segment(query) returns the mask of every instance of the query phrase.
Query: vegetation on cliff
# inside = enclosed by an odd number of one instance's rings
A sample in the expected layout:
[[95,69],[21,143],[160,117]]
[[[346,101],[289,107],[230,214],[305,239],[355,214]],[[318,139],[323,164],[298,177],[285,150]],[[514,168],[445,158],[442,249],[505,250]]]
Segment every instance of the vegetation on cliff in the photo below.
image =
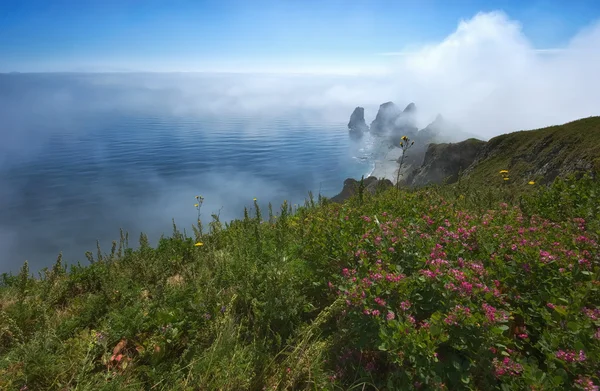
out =
[[553,126],[535,130],[515,132],[498,136],[486,142],[470,139],[458,143],[430,144],[424,153],[423,165],[414,165],[410,172],[404,180],[404,184],[412,186],[421,186],[429,184],[454,183],[460,178],[482,186],[488,185],[499,168],[510,170],[511,174],[510,180],[523,184],[533,181],[543,184],[548,184],[558,177],[564,177],[571,174],[580,175],[584,173],[596,174],[600,169],[600,117],[589,117],[561,125]]
[[[109,253],[88,254],[90,265],[66,267],[59,258],[54,266],[33,279],[26,264],[18,275],[3,275],[0,284],[0,390],[281,390],[288,389],[309,390],[369,389],[388,390],[532,390],[595,389],[600,382],[600,261],[598,248],[600,227],[600,181],[591,177],[558,179],[549,186],[540,185],[542,178],[519,177],[521,166],[497,156],[497,165],[477,182],[459,180],[455,185],[410,189],[391,188],[372,194],[360,185],[356,194],[344,203],[333,203],[321,198],[294,209],[285,203],[277,213],[261,210],[256,200],[243,218],[223,225],[216,215],[204,229],[200,222],[190,235],[175,228],[153,248],[141,234],[138,249],[131,249],[125,234]],[[511,155],[524,144],[511,144]]]

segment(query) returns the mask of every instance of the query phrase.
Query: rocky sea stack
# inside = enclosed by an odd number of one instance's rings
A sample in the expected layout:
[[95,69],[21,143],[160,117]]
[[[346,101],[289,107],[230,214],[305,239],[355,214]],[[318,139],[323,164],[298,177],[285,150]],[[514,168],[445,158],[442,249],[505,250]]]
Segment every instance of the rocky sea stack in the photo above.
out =
[[415,133],[418,129],[415,125],[414,112],[416,111],[416,107],[414,103],[410,103],[403,111],[394,103],[390,101],[385,103],[380,106],[375,119],[371,124],[371,132],[376,135],[389,135],[393,137],[405,135],[409,136]]
[[349,132],[351,136],[356,136],[361,137],[364,133],[369,131],[369,127],[366,123],[364,116],[364,107],[356,107],[351,116],[348,124]]
[[[360,137],[369,130],[377,142],[383,146],[384,155],[378,156],[373,177],[369,177],[365,181],[367,187],[372,187],[376,177],[384,177],[395,181],[401,157],[400,143],[405,135],[414,142],[403,159],[400,180],[401,184],[407,186],[419,186],[447,181],[455,181],[458,177],[460,172],[471,165],[483,147],[484,141],[474,140],[473,136],[462,131],[439,115],[428,125],[419,131],[416,120],[417,106],[413,103],[409,103],[403,110],[393,102],[389,101],[380,105],[377,114],[370,127],[366,124],[363,107],[357,107],[351,115],[348,126],[351,137]],[[358,181],[350,178],[345,181],[343,191],[333,200],[341,200],[347,198],[355,192]],[[459,144],[448,144],[454,142]]]

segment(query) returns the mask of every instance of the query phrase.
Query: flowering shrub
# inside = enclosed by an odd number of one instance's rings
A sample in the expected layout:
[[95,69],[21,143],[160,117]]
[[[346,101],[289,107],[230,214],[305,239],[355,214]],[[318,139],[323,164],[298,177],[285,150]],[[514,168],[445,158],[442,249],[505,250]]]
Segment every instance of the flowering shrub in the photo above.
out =
[[[291,208],[286,202],[276,215],[270,206],[266,217],[255,198],[242,219],[223,224],[214,215],[206,233],[200,220],[191,238],[174,228],[173,236],[161,239],[155,249],[142,234],[138,250],[131,249],[125,234],[109,254],[88,255],[91,265],[65,267],[60,256],[52,270],[44,270],[33,280],[26,263],[18,275],[4,275],[0,280],[0,389],[206,389],[234,390],[337,389],[420,390],[597,390],[600,383],[600,287],[599,281],[600,183],[590,178],[557,182],[550,187],[525,185],[521,192],[512,180],[491,188],[466,188],[464,184],[407,191],[392,190],[372,196],[364,192],[342,205],[309,199],[304,206]],[[196,207],[199,221],[202,198],[198,195]]]
[[332,285],[332,292],[344,298],[347,307],[339,326],[348,330],[352,343],[358,351],[378,351],[377,359],[372,365],[394,380],[397,388],[402,384],[444,384],[452,389],[470,386],[481,390],[508,385],[510,389],[543,384],[547,387],[568,387],[580,378],[579,385],[597,379],[600,366],[599,321],[600,316],[597,274],[599,258],[597,232],[588,231],[586,219],[579,217],[557,222],[535,215],[527,218],[519,208],[499,202],[498,207],[478,215],[458,210],[451,204],[443,201],[424,208],[422,203],[417,209],[427,212],[418,217],[395,216],[389,212],[360,216],[363,233],[352,246],[352,261],[343,267]]

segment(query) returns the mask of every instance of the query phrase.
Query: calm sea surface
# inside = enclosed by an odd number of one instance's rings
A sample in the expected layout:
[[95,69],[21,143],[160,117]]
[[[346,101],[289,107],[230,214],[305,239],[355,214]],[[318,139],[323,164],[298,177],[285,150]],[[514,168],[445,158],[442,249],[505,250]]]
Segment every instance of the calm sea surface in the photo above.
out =
[[[54,75],[0,75],[0,272],[16,271],[26,259],[34,271],[52,264],[61,250],[68,262],[85,261],[84,251],[94,250],[98,239],[104,251],[110,251],[111,241],[118,238],[120,228],[128,231],[133,245],[143,230],[154,243],[163,234],[171,234],[173,218],[181,229],[190,227],[195,220],[194,196],[198,194],[206,197],[202,212],[205,219],[218,212],[224,220],[239,217],[255,196],[264,205],[270,201],[277,206],[284,200],[301,204],[309,191],[331,196],[340,191],[344,178],[368,174],[373,167],[363,142],[354,142],[349,139],[346,126],[348,116],[331,120],[321,116],[312,117],[301,110],[283,110],[265,115],[259,110],[239,110],[229,107],[226,113],[193,109],[188,100],[197,97],[173,92],[183,82],[163,80],[159,86],[150,87],[138,81],[132,85],[113,80],[101,83],[92,76]],[[174,109],[180,101],[186,103],[185,109]],[[209,92],[203,98],[202,105],[211,101]],[[199,89],[204,80],[196,80]]]

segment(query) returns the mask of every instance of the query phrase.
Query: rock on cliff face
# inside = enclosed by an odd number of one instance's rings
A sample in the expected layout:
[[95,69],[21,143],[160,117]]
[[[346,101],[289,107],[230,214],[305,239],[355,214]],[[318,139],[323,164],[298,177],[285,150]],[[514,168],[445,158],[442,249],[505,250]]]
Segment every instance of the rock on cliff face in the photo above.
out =
[[415,133],[411,138],[410,134],[408,137],[412,139],[415,143],[408,151],[404,161],[405,164],[412,166],[416,168],[420,167],[423,162],[426,152],[430,144],[438,142],[447,141],[441,136],[443,131],[447,126],[440,114],[439,114],[434,121],[426,127]]
[[351,115],[350,120],[348,124],[349,131],[352,136],[362,136],[364,132],[368,132],[369,128],[366,123],[364,116],[364,107],[356,107]]
[[371,124],[370,128],[372,133],[380,135],[387,133],[394,128],[396,121],[402,113],[402,110],[396,105],[392,101],[381,104],[380,106],[375,119]]
[[[348,199],[357,193],[361,182],[352,178],[349,178],[344,181],[344,185],[342,190],[339,194],[335,196],[330,199],[332,202],[336,202],[340,203]],[[388,188],[393,186],[392,182],[388,179],[384,179],[380,180],[373,176],[364,179],[363,185],[365,186],[365,190],[371,194],[375,194],[379,190],[384,190]]]
[[468,139],[475,138],[475,136],[462,131],[452,124],[445,120],[442,116],[438,114],[434,121],[416,133],[411,139],[415,142],[408,152],[404,162],[405,164],[410,165],[414,168],[420,167],[423,163],[429,146],[434,143],[452,143],[461,142]]
[[475,139],[469,139],[458,143],[452,143],[430,144],[425,154],[423,164],[418,168],[412,171],[407,178],[403,181],[405,185],[414,186],[423,186],[431,184],[452,183],[456,182],[461,171],[466,170],[475,160],[485,147],[487,142]]
[[415,104],[411,102],[411,103],[407,105],[405,109],[404,108],[403,113],[414,113],[416,110],[416,106]]
[[394,145],[398,145],[403,135],[413,139],[418,130],[415,124],[415,115],[416,107],[414,103],[410,103],[403,111],[392,102],[386,102],[380,106],[375,119],[371,125],[371,132],[375,135],[385,135],[389,137],[390,142]]
[[[406,136],[414,142],[404,158],[400,177],[405,179],[401,182],[407,181],[413,171],[421,167],[423,163],[430,144],[443,142],[447,143],[465,140],[473,136],[460,131],[457,127],[443,119],[439,114],[434,121],[419,131],[416,118],[417,108],[414,103],[408,104],[403,111],[394,102],[387,102],[380,105],[376,117],[371,124],[370,133],[389,147],[384,158],[385,160],[390,149],[400,148],[401,137]],[[348,125],[351,136],[362,136],[363,132],[368,128],[364,122],[364,109],[358,106],[352,114]],[[379,175],[395,180],[396,174],[391,178],[389,165],[381,164],[386,167],[377,171]],[[403,158],[399,157],[398,162]]]

